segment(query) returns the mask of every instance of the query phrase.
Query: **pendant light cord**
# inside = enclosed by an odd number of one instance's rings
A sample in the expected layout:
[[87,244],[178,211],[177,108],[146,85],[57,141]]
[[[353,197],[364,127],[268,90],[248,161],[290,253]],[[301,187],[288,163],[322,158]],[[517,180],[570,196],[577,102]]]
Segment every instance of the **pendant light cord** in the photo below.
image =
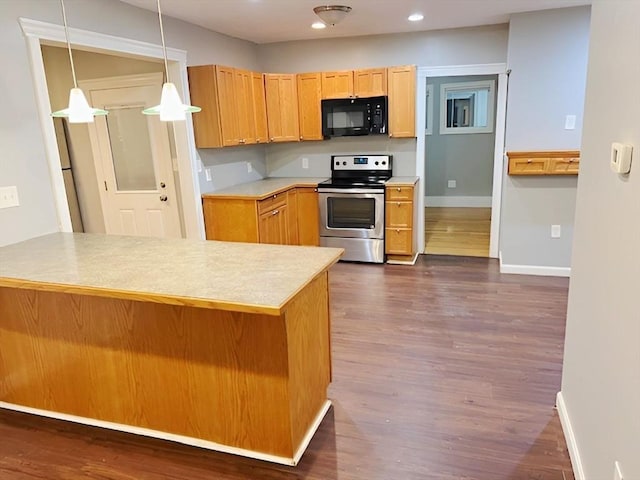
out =
[[66,15],[64,3],[64,0],[60,0],[62,11],[63,20],[65,32],[66,41],[69,54],[70,61],[72,73],[74,88],[77,88],[76,74],[73,59],[71,45],[69,39],[69,35]]
[[169,75],[167,57],[167,53],[164,34],[162,16],[161,11],[160,0],[157,0],[158,13],[159,19],[160,30],[162,43],[163,52],[166,78],[166,82],[170,82]]

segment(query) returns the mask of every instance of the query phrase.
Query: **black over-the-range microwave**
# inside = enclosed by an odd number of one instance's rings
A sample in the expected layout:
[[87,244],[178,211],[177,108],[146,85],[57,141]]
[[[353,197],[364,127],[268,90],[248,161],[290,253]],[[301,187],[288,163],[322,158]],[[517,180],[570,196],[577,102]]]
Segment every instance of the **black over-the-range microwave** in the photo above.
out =
[[325,138],[344,136],[355,136],[387,133],[387,96],[380,97],[333,99],[326,99],[321,101],[322,119],[322,133]]

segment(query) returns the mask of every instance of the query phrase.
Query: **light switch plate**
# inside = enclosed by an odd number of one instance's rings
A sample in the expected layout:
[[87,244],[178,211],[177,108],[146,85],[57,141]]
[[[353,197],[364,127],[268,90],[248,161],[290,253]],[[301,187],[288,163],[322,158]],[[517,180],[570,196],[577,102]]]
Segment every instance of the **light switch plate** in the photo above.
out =
[[565,129],[568,130],[574,130],[576,126],[576,115],[567,115],[565,121]]
[[210,168],[206,168],[205,171],[205,176],[207,181],[212,181],[211,169]]
[[19,201],[18,194],[16,186],[9,186],[7,187],[0,187],[0,208],[7,208],[12,207],[19,206]]
[[248,173],[252,173],[253,170],[251,162],[247,162],[247,171]]
[[456,188],[457,186],[457,181],[455,180],[449,180],[448,183],[448,188]]
[[560,238],[561,236],[561,225],[552,225],[551,228],[551,238]]
[[302,168],[304,169],[308,169],[309,167],[309,159],[305,157],[303,157],[302,160]]

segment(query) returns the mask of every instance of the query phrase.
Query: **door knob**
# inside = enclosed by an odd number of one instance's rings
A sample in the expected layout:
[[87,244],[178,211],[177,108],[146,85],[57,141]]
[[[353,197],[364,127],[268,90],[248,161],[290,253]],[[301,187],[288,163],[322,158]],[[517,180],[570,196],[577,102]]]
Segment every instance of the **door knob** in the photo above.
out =
[[160,201],[165,202],[169,199],[168,198],[166,195],[162,195],[158,198],[160,198]]
[[166,188],[166,184],[163,182],[161,182],[160,185],[161,188]]

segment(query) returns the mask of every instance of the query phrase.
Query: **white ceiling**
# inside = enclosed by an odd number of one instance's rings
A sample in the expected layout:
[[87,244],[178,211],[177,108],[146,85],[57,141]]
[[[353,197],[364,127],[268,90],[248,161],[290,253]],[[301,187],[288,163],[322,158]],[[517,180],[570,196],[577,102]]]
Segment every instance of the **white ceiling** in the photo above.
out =
[[[284,41],[419,31],[507,23],[511,14],[515,13],[590,4],[592,0],[324,0],[277,0],[161,0],[163,15],[174,17],[224,34],[258,43],[267,43]],[[318,19],[313,12],[313,7],[328,4],[350,5],[353,9],[339,25],[321,30],[312,30],[309,25]],[[156,0],[121,0],[127,3],[156,12]],[[415,12],[421,12],[425,18],[420,22],[409,22],[406,17]]]

